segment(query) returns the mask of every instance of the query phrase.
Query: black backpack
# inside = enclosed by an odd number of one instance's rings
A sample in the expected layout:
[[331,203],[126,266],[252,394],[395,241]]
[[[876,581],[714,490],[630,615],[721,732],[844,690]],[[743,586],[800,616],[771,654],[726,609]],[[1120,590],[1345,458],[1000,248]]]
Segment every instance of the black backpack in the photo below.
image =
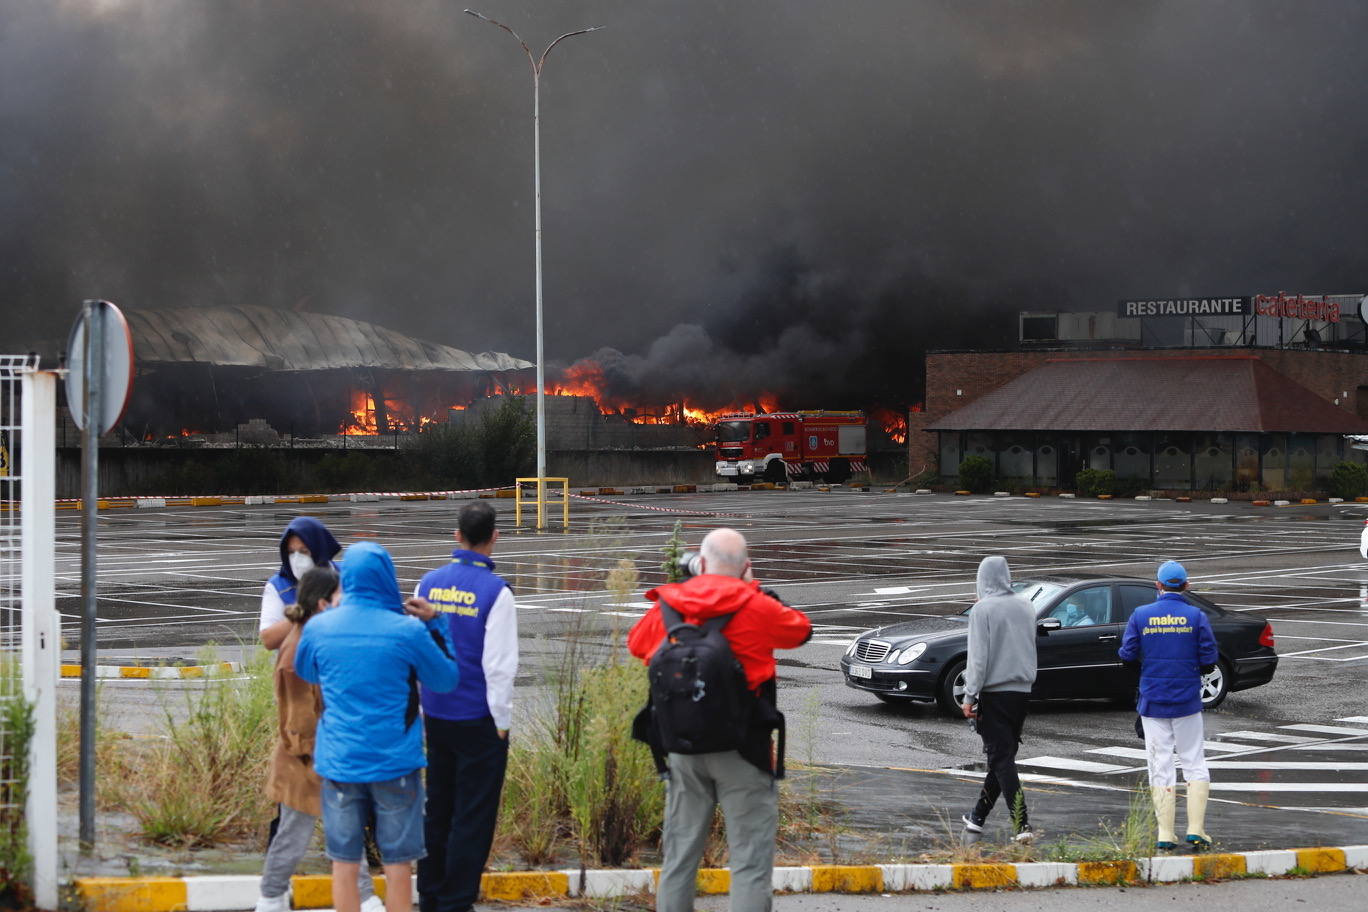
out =
[[699,625],[688,624],[662,597],[658,602],[667,634],[648,665],[650,700],[648,708],[656,746],[665,753],[702,754],[743,748],[750,733],[751,719],[756,699],[747,686],[745,673],[722,630],[734,615],[728,614],[712,618]]

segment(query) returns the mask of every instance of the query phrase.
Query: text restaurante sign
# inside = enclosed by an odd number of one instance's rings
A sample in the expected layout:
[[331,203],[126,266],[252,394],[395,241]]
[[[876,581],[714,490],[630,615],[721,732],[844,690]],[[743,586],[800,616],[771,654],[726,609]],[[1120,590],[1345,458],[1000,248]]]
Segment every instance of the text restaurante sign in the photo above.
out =
[[1245,296],[1231,297],[1209,297],[1139,300],[1121,300],[1118,305],[1118,316],[1125,318],[1146,317],[1229,316],[1247,315],[1252,312],[1250,297]]

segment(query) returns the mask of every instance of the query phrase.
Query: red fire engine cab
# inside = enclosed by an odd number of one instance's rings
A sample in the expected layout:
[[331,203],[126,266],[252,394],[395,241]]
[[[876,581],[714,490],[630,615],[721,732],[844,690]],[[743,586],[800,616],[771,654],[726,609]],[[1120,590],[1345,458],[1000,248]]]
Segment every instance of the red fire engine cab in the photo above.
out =
[[844,482],[853,473],[865,470],[866,448],[866,418],[862,411],[813,410],[764,414],[735,414],[724,416],[717,423],[717,449],[716,474],[724,479],[747,483],[757,477],[776,482],[820,477],[831,482]]

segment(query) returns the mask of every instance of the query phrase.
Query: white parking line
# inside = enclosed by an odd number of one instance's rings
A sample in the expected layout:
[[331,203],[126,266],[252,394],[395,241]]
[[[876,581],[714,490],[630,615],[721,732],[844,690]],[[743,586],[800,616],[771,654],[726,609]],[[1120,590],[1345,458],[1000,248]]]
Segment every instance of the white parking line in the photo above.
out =
[[1303,792],[1324,793],[1344,793],[1359,792],[1368,793],[1368,782],[1347,783],[1261,782],[1229,782],[1213,779],[1211,786],[1212,791],[1229,791],[1270,793],[1274,792],[1291,793]]
[[1312,750],[1364,752],[1368,752],[1368,743],[1363,743],[1321,743],[1305,745],[1299,745],[1289,748],[1292,750],[1305,751]]
[[1301,744],[1315,742],[1322,740],[1318,738],[1280,734],[1268,732],[1242,731],[1215,733],[1210,736],[1215,739],[1234,739],[1275,742],[1291,744]]
[[1340,726],[1332,726],[1304,723],[1279,726],[1281,729],[1295,731],[1304,731],[1338,735],[1356,735],[1368,737],[1368,730],[1360,728],[1352,728]]
[[1126,770],[1128,767],[1078,759],[1056,757],[1047,755],[1016,761],[1020,764],[1032,766],[1071,770],[1084,772],[1109,773]]
[[1214,769],[1251,770],[1292,770],[1315,771],[1368,771],[1368,762],[1304,761],[1249,761],[1207,760],[1207,766]]

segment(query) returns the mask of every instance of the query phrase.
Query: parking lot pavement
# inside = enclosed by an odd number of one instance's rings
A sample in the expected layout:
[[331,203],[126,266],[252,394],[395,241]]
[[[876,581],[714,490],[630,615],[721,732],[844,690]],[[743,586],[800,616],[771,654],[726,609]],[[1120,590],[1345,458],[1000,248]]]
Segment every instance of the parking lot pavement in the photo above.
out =
[[[780,658],[780,704],[789,717],[789,757],[796,762],[855,769],[973,770],[982,746],[961,720],[946,719],[929,706],[888,706],[845,686],[836,665],[851,638],[865,629],[912,617],[958,613],[972,602],[976,564],[987,553],[1005,554],[1015,575],[1084,571],[1149,578],[1158,562],[1174,557],[1187,565],[1195,588],[1226,608],[1267,618],[1274,626],[1281,662],[1273,684],[1232,695],[1206,719],[1213,761],[1247,765],[1215,768],[1216,794],[1245,806],[1296,807],[1299,814],[1343,817],[1366,808],[1364,716],[1368,711],[1368,565],[1356,552],[1368,505],[1279,509],[1201,504],[775,491],[732,494],[685,494],[575,503],[569,533],[517,531],[505,515],[496,561],[518,595],[524,660],[519,679],[519,712],[529,712],[546,670],[555,667],[568,638],[608,646],[649,607],[639,593],[661,580],[661,549],[677,520],[691,544],[717,525],[733,525],[748,535],[757,575],[815,621],[814,639]],[[99,620],[101,654],[111,661],[132,656],[192,657],[203,642],[252,642],[263,581],[275,569],[278,535],[295,513],[279,506],[102,512]],[[1129,712],[1104,703],[1077,702],[1033,704],[1023,749],[1033,775],[1071,780],[1048,786],[1101,795],[1098,785],[1129,785],[1140,765]],[[404,587],[446,559],[459,501],[323,504],[307,511],[327,522],[341,541],[375,538],[391,549]],[[79,516],[59,516],[59,604],[70,657],[77,645]],[[626,558],[639,573],[638,591],[622,599],[604,591],[604,576]],[[936,807],[948,810],[956,801],[955,777],[941,773],[918,788],[945,791]],[[1344,733],[1295,727],[1306,725],[1354,729]]]
[[[1292,723],[1270,728],[1208,732],[1204,750],[1212,778],[1212,795],[1230,804],[1324,812],[1335,817],[1352,819],[1351,827],[1361,835],[1368,832],[1368,716],[1355,716],[1323,723]],[[1145,772],[1145,751],[1141,739],[1089,748],[1073,756],[1033,755],[1028,751],[1018,756],[1022,780],[1045,787],[1058,786],[1085,789],[1130,790]],[[949,768],[943,772],[984,772],[982,761]]]

